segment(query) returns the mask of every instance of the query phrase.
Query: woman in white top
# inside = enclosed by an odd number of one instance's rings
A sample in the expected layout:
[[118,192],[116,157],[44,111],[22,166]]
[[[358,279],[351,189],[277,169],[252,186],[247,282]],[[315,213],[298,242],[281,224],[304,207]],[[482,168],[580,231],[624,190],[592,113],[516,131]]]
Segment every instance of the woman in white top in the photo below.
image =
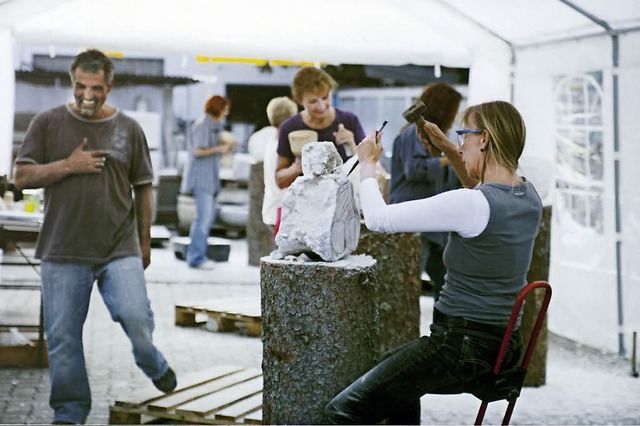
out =
[[[526,284],[526,277],[542,212],[542,204],[534,187],[516,172],[526,135],[524,120],[510,103],[497,101],[469,107],[463,114],[458,146],[450,141],[435,124],[427,122],[424,127],[431,140],[447,156],[466,188],[446,192],[424,199],[386,205],[377,187],[375,179],[375,165],[382,152],[380,136],[372,133],[357,146],[361,178],[360,197],[367,228],[380,232],[449,232],[449,238],[444,254],[447,276],[439,299],[435,304],[434,322],[429,335],[388,352],[380,363],[345,389],[329,403],[325,410],[328,423],[374,424],[388,419],[389,424],[420,424],[420,397],[427,393],[458,393],[470,391],[474,383],[490,372],[499,350],[502,338],[518,293]],[[509,345],[502,368],[514,367],[522,351],[522,339],[516,330]]]

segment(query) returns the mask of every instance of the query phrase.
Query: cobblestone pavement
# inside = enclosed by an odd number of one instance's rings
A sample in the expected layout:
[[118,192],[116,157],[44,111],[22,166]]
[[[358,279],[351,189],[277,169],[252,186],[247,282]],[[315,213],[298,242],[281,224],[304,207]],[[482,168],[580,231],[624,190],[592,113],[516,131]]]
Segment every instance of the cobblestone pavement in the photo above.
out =
[[[209,332],[202,327],[191,328],[175,326],[175,303],[231,297],[259,297],[259,267],[247,266],[246,240],[231,240],[230,262],[220,262],[213,271],[190,270],[183,261],[177,260],[169,248],[153,249],[151,267],[147,270],[148,290],[156,320],[155,341],[177,373],[179,379],[182,374],[204,370],[216,365],[233,365],[261,368],[262,346],[259,338],[230,333]],[[629,360],[585,347],[550,333],[547,366],[547,384],[539,388],[525,388],[516,406],[511,424],[640,424],[640,379],[631,378]],[[95,290],[84,332],[86,359],[92,393],[93,407],[87,424],[107,424],[110,404],[118,397],[147,386],[151,383],[134,364],[128,341],[119,326],[112,322],[99,294]],[[0,424],[46,424],[51,421],[52,411],[48,405],[49,387],[48,368],[9,369],[0,367]],[[471,395],[427,395],[422,398],[422,424],[469,424],[474,420],[480,402]],[[38,292],[0,291],[0,319],[6,320],[6,315],[26,311],[37,320]],[[27,266],[3,266],[0,271],[3,283],[38,283],[37,273]],[[421,301],[421,330],[426,334],[432,313],[433,298],[422,296]],[[505,405],[501,402],[489,404],[485,424],[499,424]],[[550,315],[556,314],[552,307]]]
[[[259,337],[249,337],[234,333],[220,333],[210,332],[201,327],[192,328],[175,326],[175,303],[234,297],[254,297],[259,300],[259,267],[247,266],[246,242],[242,240],[229,240],[232,245],[229,262],[219,262],[213,271],[192,270],[182,261],[176,259],[169,247],[153,249],[152,264],[147,271],[148,291],[155,317],[156,326],[154,340],[178,375],[206,369],[221,364],[260,368],[262,356],[262,345]],[[84,330],[85,355],[92,394],[92,409],[87,424],[108,424],[109,406],[118,397],[149,385],[150,381],[135,365],[128,340],[119,326],[112,321],[98,292],[94,290]],[[52,420],[52,411],[48,404],[50,382],[47,368],[4,369],[0,369],[0,424],[46,424]],[[0,310],[2,319],[7,322],[6,313],[26,306],[30,314],[24,322],[37,323],[39,292],[30,291],[6,290],[0,297]],[[28,266],[3,267],[0,271],[3,283],[38,283],[38,275]]]

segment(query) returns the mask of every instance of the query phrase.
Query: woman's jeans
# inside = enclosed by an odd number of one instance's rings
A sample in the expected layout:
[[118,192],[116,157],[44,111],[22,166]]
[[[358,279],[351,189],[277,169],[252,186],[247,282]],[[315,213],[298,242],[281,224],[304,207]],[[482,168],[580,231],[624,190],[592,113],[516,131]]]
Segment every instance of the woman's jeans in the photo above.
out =
[[[376,424],[388,418],[388,424],[420,424],[420,397],[425,394],[453,394],[467,392],[470,381],[491,371],[502,341],[502,332],[491,333],[469,328],[462,324],[440,320],[430,326],[431,334],[389,351],[378,365],[354,382],[337,396],[326,406],[325,413],[328,422],[336,424]],[[518,332],[514,332],[502,368],[509,368],[516,365],[522,352],[522,341]]]
[[206,256],[208,245],[207,240],[210,234],[211,227],[216,217],[216,195],[200,189],[194,189],[193,194],[196,211],[195,217],[190,228],[190,244],[187,250],[187,262],[190,267],[196,267],[209,259]]
[[140,257],[117,258],[104,265],[74,263],[41,262],[41,275],[45,331],[47,341],[51,383],[50,405],[54,411],[54,421],[63,421],[81,424],[85,422],[91,407],[91,397],[85,362],[83,343],[83,326],[87,316],[93,284],[96,279],[98,288],[112,319],[120,324],[131,342],[135,362],[146,375],[153,380],[161,377],[169,368],[167,361],[152,342],[154,319],[147,293],[142,262]]

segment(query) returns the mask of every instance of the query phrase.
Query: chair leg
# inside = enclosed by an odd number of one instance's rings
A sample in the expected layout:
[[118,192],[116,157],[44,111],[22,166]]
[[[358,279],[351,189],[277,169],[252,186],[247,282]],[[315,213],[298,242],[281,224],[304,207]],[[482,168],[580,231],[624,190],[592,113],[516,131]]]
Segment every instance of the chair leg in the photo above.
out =
[[482,401],[481,405],[476,418],[474,425],[481,425],[483,421],[483,419],[487,409],[488,403],[487,401]]
[[503,418],[502,425],[509,425],[510,421],[515,405],[517,399],[512,399],[514,400],[509,401],[509,403],[504,416]]
[[[522,306],[528,294],[533,290],[537,288],[545,288],[545,296],[538,313],[534,328],[531,334],[530,340],[521,363],[520,368],[526,372],[547,311],[551,296],[551,286],[545,281],[536,281],[526,285],[519,293],[513,308],[501,345],[499,352],[492,371],[494,375],[498,375],[501,370],[503,360]],[[503,425],[508,425],[510,421],[512,413],[514,409],[517,398],[510,400],[502,422]],[[488,405],[488,401],[483,401],[479,410],[474,425],[481,425]]]

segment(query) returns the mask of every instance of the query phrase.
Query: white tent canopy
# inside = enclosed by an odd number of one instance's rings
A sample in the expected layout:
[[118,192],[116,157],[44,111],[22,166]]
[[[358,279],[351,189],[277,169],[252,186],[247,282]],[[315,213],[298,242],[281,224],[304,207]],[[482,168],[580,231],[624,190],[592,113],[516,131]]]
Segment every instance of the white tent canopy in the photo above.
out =
[[[205,54],[215,56],[260,57],[333,63],[387,64],[394,65],[409,63],[468,67],[472,62],[472,52],[478,49],[499,48],[506,43],[516,48],[542,42],[603,33],[603,27],[560,0],[487,0],[479,2],[472,0],[328,0],[318,3],[295,0],[238,0],[234,1],[184,0],[178,3],[147,0],[113,0],[100,4],[87,0],[6,0],[0,2],[0,28],[9,28],[19,43],[85,47],[94,46],[106,49],[149,52]],[[608,25],[615,31],[640,26],[639,2],[633,0],[573,0],[573,4]]]
[[[469,104],[498,98],[512,101],[524,115],[528,130],[526,154],[555,165],[558,185],[555,196],[551,268],[551,279],[554,290],[549,324],[551,329],[582,342],[624,352],[623,337],[640,327],[640,266],[632,260],[640,254],[640,197],[636,189],[640,170],[629,162],[640,157],[640,53],[640,0],[326,0],[318,3],[301,0],[183,0],[177,3],[152,0],[112,0],[101,2],[85,0],[0,0],[0,93],[0,146],[10,147],[14,102],[15,45],[37,45],[52,49],[95,47],[131,56],[171,54],[357,64],[397,65],[412,64],[470,68]],[[9,163],[8,148],[0,150],[0,175],[7,172]]]
[[[178,3],[149,0],[115,0],[99,3],[88,0],[0,0],[0,51],[6,59],[1,62],[7,67],[17,59],[8,60],[12,44],[48,46],[53,53],[57,47],[78,48],[93,47],[125,53],[201,55],[214,57],[257,58],[337,64],[343,63],[389,65],[415,64],[470,68],[469,102],[474,103],[490,99],[512,99],[512,71],[517,64],[518,51],[540,44],[606,34],[606,27],[612,32],[640,29],[640,3],[636,0],[615,0],[604,2],[600,0],[523,0],[326,0],[322,2],[309,2],[302,0],[237,0],[233,1],[183,0]],[[0,110],[1,123],[11,123],[11,99],[5,98],[6,106]],[[3,93],[12,93],[9,80],[2,79]],[[0,153],[0,169],[6,169],[7,159]]]
[[640,27],[639,0],[575,0],[571,2],[560,0],[326,0],[320,3],[297,0],[237,0],[233,1],[183,0],[178,3],[149,0],[112,0],[102,3],[84,0],[0,0],[0,33],[23,45],[84,48],[88,46],[129,53],[202,55],[218,57],[260,58],[336,64],[344,63],[389,65],[416,64],[471,68],[469,101],[473,103],[492,98],[510,98],[511,64],[516,50],[541,43],[607,33],[598,19],[615,32]]

